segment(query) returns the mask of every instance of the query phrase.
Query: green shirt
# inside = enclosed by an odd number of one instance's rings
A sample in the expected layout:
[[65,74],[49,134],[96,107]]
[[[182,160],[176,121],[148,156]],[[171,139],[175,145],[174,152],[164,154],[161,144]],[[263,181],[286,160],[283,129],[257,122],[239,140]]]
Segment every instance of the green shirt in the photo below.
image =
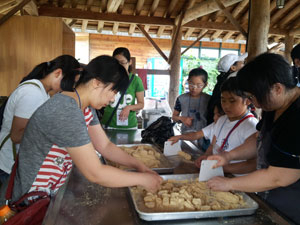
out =
[[[122,109],[128,105],[135,105],[136,95],[137,92],[141,92],[144,91],[143,83],[142,82],[141,78],[135,75],[131,74],[129,74],[129,79],[131,79],[131,76],[135,76],[134,77],[127,90],[123,98],[120,102],[118,109],[112,118],[112,119],[108,127],[119,128],[132,128],[137,127],[137,123],[136,112],[134,111],[130,111],[128,118],[128,126],[121,126],[117,125],[117,111]],[[118,102],[121,95],[120,93],[117,93],[115,97],[115,101],[106,107],[101,122],[105,126],[107,122],[114,109],[114,108]]]

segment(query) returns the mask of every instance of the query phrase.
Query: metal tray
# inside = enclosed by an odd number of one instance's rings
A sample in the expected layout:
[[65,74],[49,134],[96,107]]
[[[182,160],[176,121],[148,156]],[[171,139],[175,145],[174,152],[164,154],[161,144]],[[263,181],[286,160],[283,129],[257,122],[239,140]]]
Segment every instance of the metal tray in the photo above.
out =
[[[129,187],[129,192],[131,199],[138,214],[141,219],[148,221],[169,220],[188,219],[209,218],[222,217],[235,216],[250,215],[254,213],[258,207],[258,204],[246,194],[242,192],[237,192],[242,195],[245,202],[246,202],[246,206],[244,208],[227,210],[222,210],[200,211],[195,211],[173,212],[157,212],[151,213],[143,211],[134,197],[133,191]],[[166,175],[160,176],[165,180],[171,179],[180,180],[191,179],[195,179],[200,175],[196,174],[187,174],[183,175]]]
[[[160,158],[160,163],[161,167],[157,168],[151,168],[158,173],[161,174],[173,173],[175,166],[171,164],[167,157],[164,155],[162,153],[156,145],[150,144],[140,143],[142,144],[127,144],[117,145],[118,147],[122,147],[122,146],[126,147],[130,147],[144,145],[149,146],[151,147],[161,155]],[[102,158],[105,164],[113,166],[116,164],[104,158]],[[134,169],[129,168],[125,168],[125,170],[132,171],[134,171]]]

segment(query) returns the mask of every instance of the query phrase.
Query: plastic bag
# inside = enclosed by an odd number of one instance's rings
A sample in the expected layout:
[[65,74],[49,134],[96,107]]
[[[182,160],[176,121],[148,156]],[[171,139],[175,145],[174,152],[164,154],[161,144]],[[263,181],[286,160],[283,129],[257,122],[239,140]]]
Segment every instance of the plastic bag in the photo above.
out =
[[174,135],[173,127],[175,123],[174,124],[170,118],[170,117],[163,116],[159,118],[148,127],[144,130],[143,130],[141,134],[142,138],[141,142],[144,143],[153,143],[157,144],[161,147],[165,146],[164,145],[164,142]]

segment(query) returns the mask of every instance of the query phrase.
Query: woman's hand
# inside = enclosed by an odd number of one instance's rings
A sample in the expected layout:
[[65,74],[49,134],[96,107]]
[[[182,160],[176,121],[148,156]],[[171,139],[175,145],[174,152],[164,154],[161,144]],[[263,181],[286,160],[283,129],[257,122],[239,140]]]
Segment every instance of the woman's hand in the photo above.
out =
[[186,126],[189,127],[191,127],[193,122],[193,118],[191,117],[180,117],[181,122]]
[[129,106],[127,106],[123,108],[119,116],[119,119],[122,121],[126,120],[126,118],[127,120],[130,112],[130,110]]
[[159,189],[161,184],[163,180],[158,174],[148,173],[144,173],[142,177],[144,178],[141,180],[141,184],[146,190],[151,192],[155,192]]
[[207,159],[210,160],[217,160],[217,163],[212,167],[215,168],[227,165],[227,163],[228,165],[230,161],[228,153],[225,152],[225,153],[214,155],[209,156]]
[[199,158],[194,161],[196,162],[194,162],[196,167],[200,168],[201,166],[201,164],[202,160],[206,160],[208,156],[207,155],[203,155],[199,157]]
[[215,177],[211,179],[207,182],[208,187],[213,190],[216,191],[228,191],[232,190],[232,189],[230,185],[230,178],[223,177],[217,176],[219,177]]
[[138,163],[135,169],[140,172],[152,173],[153,174],[158,175],[157,173],[148,167],[144,164],[142,162],[138,161]]
[[181,135],[177,135],[179,136],[173,136],[167,140],[170,141],[171,141],[171,145],[175,144],[176,143],[181,139]]

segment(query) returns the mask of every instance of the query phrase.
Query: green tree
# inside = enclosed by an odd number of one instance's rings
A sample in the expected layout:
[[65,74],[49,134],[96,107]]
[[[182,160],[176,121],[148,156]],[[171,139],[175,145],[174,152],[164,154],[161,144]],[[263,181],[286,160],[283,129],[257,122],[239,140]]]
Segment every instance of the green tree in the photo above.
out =
[[206,70],[208,74],[208,83],[207,87],[203,90],[206,93],[211,94],[216,83],[216,77],[217,77],[219,73],[216,68],[218,63],[219,59],[205,58],[200,58],[200,59],[193,56],[189,56],[183,55],[185,56],[182,56],[183,63],[182,84],[183,85],[182,89],[183,91],[185,87],[184,82],[187,78],[190,70],[202,66],[204,70]]

